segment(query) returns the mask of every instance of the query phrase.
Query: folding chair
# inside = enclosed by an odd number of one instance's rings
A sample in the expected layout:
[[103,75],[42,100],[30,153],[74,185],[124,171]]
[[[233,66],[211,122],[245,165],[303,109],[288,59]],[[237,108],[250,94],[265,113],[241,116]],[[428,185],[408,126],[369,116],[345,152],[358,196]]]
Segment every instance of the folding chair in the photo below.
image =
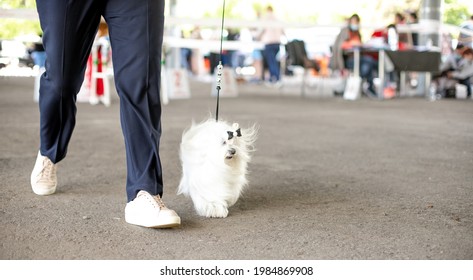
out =
[[320,71],[320,65],[315,61],[308,58],[306,50],[304,41],[300,40],[293,40],[286,45],[286,50],[287,56],[286,63],[287,67],[291,67],[298,66],[304,68],[303,77],[301,91],[301,95],[305,97],[305,90],[306,78],[308,73],[307,69],[315,69],[316,71]]

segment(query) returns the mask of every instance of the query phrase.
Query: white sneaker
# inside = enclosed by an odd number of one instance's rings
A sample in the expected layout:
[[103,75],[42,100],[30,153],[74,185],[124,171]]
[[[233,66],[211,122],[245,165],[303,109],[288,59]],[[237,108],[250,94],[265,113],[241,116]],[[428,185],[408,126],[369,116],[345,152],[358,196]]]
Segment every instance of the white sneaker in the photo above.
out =
[[153,196],[147,192],[142,190],[137,195],[135,199],[127,204],[125,208],[125,221],[128,223],[145,227],[154,228],[169,228],[179,226],[181,221],[180,218],[175,211],[168,209],[164,204],[159,195]]
[[34,193],[38,195],[48,195],[52,194],[56,191],[57,183],[57,177],[56,175],[57,167],[48,157],[42,156],[39,151],[38,154],[35,165],[32,172],[31,177],[31,185]]

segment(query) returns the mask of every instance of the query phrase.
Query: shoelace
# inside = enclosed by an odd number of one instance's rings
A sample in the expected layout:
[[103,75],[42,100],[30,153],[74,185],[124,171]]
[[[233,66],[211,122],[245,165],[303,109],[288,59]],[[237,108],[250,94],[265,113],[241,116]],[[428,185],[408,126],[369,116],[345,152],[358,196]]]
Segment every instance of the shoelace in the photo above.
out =
[[155,201],[156,201],[160,208],[161,209],[165,209],[166,207],[163,201],[162,201],[160,196],[158,195],[154,196],[153,197]]
[[43,164],[43,168],[40,174],[42,175],[41,178],[44,179],[50,180],[51,177],[53,177],[55,171],[55,167],[57,167],[48,159],[44,159]]

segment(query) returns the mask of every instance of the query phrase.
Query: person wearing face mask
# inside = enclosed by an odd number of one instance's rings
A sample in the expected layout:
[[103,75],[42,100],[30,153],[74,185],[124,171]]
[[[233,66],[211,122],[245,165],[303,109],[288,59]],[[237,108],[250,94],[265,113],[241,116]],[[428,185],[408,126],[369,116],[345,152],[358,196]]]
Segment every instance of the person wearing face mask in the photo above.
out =
[[[338,70],[343,72],[346,69],[354,70],[354,58],[352,54],[345,55],[344,52],[346,51],[362,45],[360,29],[360,18],[358,14],[354,14],[348,19],[348,23],[346,27],[342,28],[335,41],[333,48],[333,52],[329,67],[333,70]],[[373,81],[373,71],[377,66],[377,61],[372,56],[366,55],[361,55],[360,60],[360,76],[368,82],[368,89],[365,93],[372,98],[377,96]]]
[[463,45],[459,43],[455,49],[451,54],[446,57],[445,61],[442,62],[439,68],[439,73],[435,75],[433,75],[432,80],[438,82],[441,84],[443,83],[439,81],[445,80],[448,78],[448,74],[449,72],[457,70],[459,66],[459,64],[462,59],[462,55],[463,53],[467,48]]
[[461,61],[463,52],[467,49],[464,45],[459,43],[455,49],[455,51],[450,54],[446,59],[440,66],[440,72],[445,75],[447,71],[453,71],[457,69],[460,61]]
[[354,14],[347,20],[347,24],[341,29],[339,34],[338,34],[332,47],[332,56],[330,61],[329,66],[332,70],[336,70],[341,71],[345,70],[345,58],[343,53],[342,44],[350,38],[350,30],[354,31],[359,28],[355,24],[351,25],[351,19],[359,15]]

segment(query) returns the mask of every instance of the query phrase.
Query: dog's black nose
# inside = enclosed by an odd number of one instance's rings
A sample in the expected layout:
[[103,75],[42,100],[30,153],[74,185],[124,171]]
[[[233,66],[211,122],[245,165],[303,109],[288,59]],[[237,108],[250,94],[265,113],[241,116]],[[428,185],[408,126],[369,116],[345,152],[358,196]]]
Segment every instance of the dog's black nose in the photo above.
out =
[[232,148],[228,150],[229,154],[234,155],[236,154],[236,150],[233,148]]

